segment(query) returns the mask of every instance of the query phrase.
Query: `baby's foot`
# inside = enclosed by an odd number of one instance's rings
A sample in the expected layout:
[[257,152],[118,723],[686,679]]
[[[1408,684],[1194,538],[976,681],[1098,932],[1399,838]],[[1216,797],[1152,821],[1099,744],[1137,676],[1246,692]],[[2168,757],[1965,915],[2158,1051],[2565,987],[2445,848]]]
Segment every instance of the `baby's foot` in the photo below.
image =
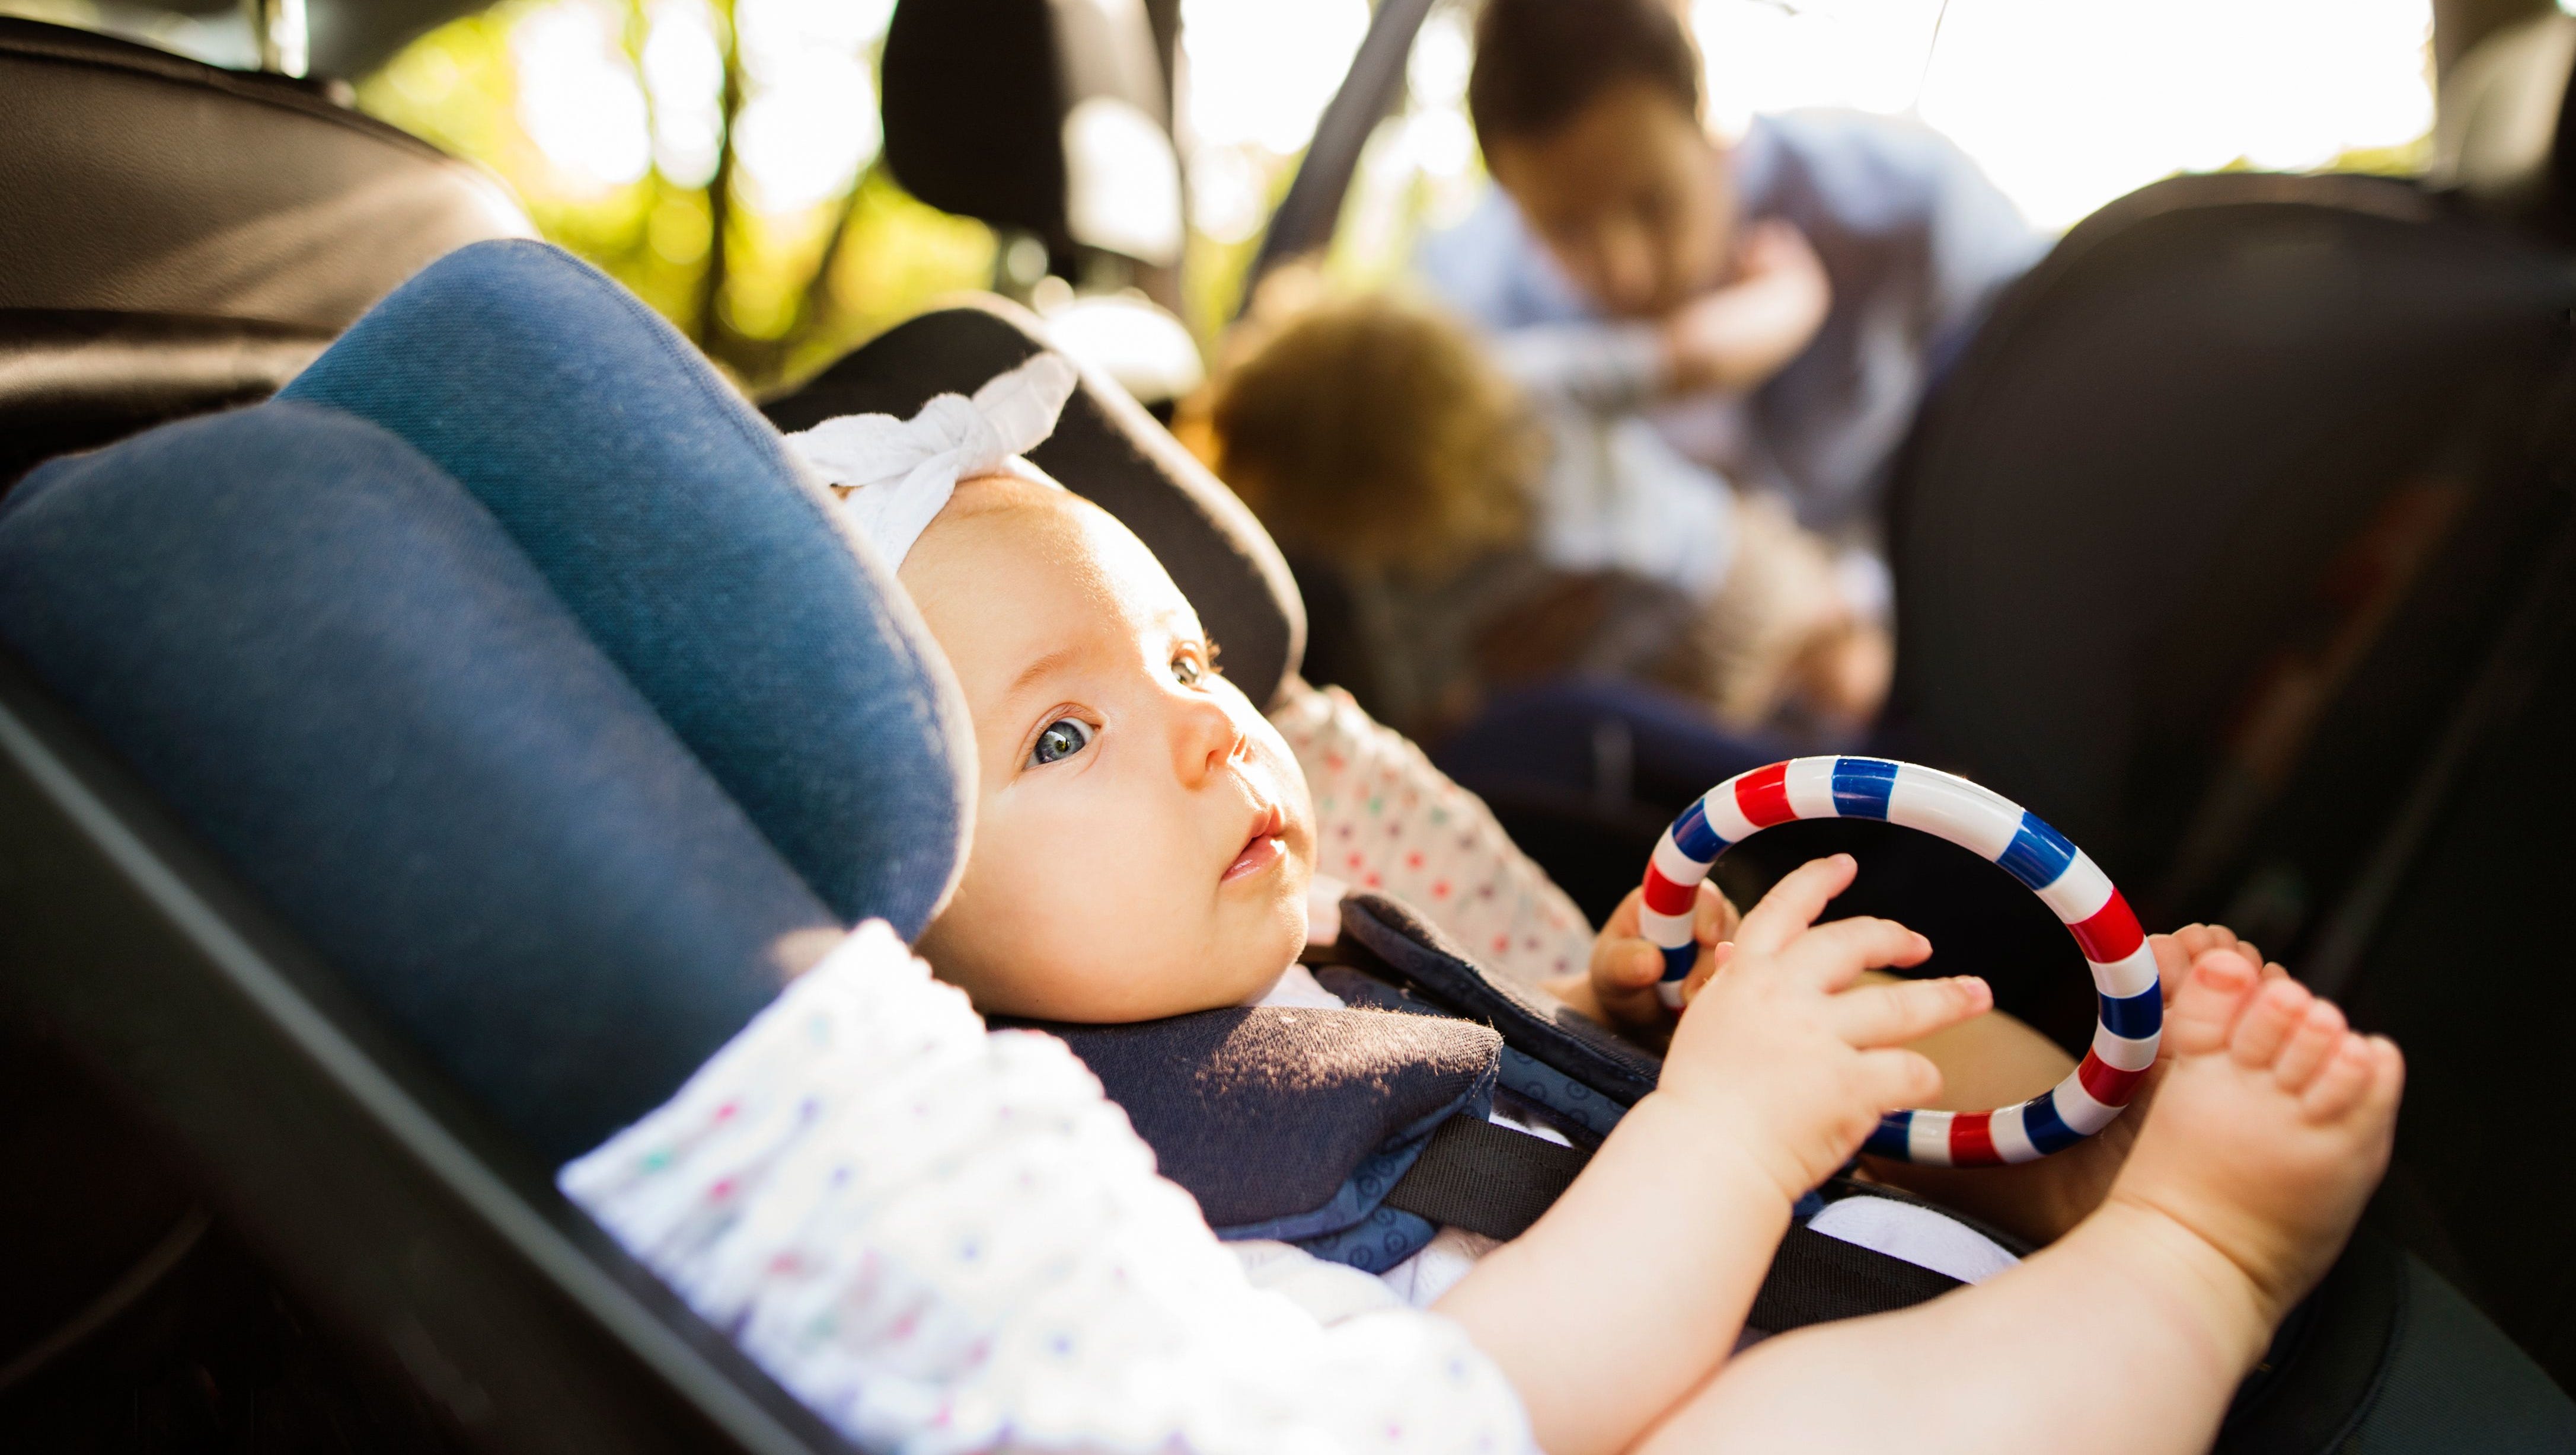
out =
[[[2137,1085],[2124,1113],[2099,1133],[2047,1158],[2000,1167],[1956,1169],[1869,1162],[1873,1175],[1972,1214],[2042,1246],[2054,1242],[2102,1206],[2137,1140],[2177,1053],[2169,1036],[2154,1063]],[[2213,950],[2229,950],[2260,966],[2264,980],[2286,977],[2283,965],[2265,961],[2257,947],[2223,926],[2194,924],[2148,938],[2168,1008],[2198,959]]]
[[2393,1042],[2352,1032],[2337,1009],[2285,976],[2268,978],[2234,946],[2201,953],[2171,1000],[2164,1037],[2172,1057],[2129,1157],[2111,1190],[2110,1204],[2169,1218],[2225,1257],[2251,1283],[2266,1330],[2312,1287],[2337,1255],[2387,1163],[2403,1076],[2403,1062]]
[[[2165,1078],[2180,1054],[2169,1032],[2156,1059],[2134,1089],[2124,1114],[2099,1134],[2053,1156],[2025,1166],[2046,1170],[2045,1204],[2057,1219],[2056,1225],[2036,1238],[2042,1243],[2053,1240],[2102,1205],[2148,1119]],[[2248,964],[2259,965],[2258,979],[2267,982],[2288,976],[2280,963],[2266,961],[2257,947],[2223,926],[2194,923],[2172,932],[2148,937],[2168,1011],[2195,964],[2213,950],[2233,951]]]

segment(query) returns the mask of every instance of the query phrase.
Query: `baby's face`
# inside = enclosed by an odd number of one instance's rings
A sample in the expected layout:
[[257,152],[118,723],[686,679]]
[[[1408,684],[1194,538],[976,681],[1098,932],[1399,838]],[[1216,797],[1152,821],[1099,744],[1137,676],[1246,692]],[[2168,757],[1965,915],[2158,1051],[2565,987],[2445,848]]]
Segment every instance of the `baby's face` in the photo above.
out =
[[980,785],[972,852],[957,898],[921,938],[924,956],[987,1012],[1078,1022],[1130,1022],[1239,1003],[1261,991],[1297,954],[1306,932],[1304,901],[1314,862],[1312,811],[1302,776],[1282,739],[1239,690],[1212,669],[1210,648],[1194,612],[1144,545],[1106,513],[1064,492],[998,476],[965,484],[907,557],[899,574],[960,678],[975,729]]

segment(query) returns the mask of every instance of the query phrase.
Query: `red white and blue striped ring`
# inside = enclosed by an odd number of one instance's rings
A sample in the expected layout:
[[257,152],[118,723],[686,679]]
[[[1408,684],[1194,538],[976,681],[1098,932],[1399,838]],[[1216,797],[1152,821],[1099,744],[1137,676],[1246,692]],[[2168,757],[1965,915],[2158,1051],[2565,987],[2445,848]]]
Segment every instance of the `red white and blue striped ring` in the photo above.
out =
[[2050,1091],[2016,1106],[1982,1112],[1904,1110],[1885,1114],[1864,1149],[1874,1155],[1925,1165],[1980,1166],[2029,1162],[2070,1146],[2113,1122],[2154,1060],[2161,1034],[2162,1003],[2156,966],[2137,918],[2104,873],[2081,851],[2034,814],[1969,781],[1918,765],[1868,757],[1802,757],[1747,772],[1718,785],[1677,819],[1658,843],[1646,872],[1641,905],[1641,932],[1663,952],[1665,971],[1658,991],[1666,1006],[1679,1009],[1681,988],[1696,959],[1694,927],[1696,891],[1721,851],[1763,829],[1796,819],[1875,818],[1935,834],[1995,862],[2031,890],[2067,925],[2090,965],[2100,1007],[2094,1041],[2076,1071]]

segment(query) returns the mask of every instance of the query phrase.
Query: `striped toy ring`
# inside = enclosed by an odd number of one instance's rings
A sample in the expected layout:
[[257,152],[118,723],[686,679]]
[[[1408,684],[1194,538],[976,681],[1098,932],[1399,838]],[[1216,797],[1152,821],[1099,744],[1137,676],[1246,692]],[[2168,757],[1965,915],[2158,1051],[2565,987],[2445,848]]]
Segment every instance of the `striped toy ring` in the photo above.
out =
[[1696,959],[1694,928],[1696,891],[1723,850],[1761,830],[1789,821],[1840,817],[1883,820],[1937,835],[1995,862],[2034,892],[2069,929],[2090,965],[2100,1007],[2093,1044],[2076,1070],[2052,1090],[2016,1106],[1982,1112],[1906,1110],[1885,1114],[1863,1148],[1873,1155],[1925,1165],[1982,1166],[2029,1162],[2071,1146],[2114,1121],[2153,1062],[2161,1036],[2162,1000],[2155,962],[2136,917],[2104,873],[2086,855],[2038,817],[1972,782],[1914,764],[1864,757],[1804,757],[1753,770],[1720,784],[1682,813],[1658,843],[1645,875],[1640,916],[1643,935],[1662,950],[1666,970],[1657,992],[1668,1007],[1679,1009],[1681,988]]

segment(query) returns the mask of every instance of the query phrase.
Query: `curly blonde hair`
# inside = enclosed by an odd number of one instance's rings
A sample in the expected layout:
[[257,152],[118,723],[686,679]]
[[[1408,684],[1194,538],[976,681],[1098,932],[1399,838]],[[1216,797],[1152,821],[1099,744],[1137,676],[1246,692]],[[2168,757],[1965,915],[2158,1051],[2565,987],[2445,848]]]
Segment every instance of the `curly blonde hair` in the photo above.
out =
[[1254,316],[1236,358],[1219,374],[1206,418],[1214,467],[1286,546],[1317,552],[1347,567],[1438,574],[1526,534],[1530,480],[1543,461],[1543,441],[1518,390],[1487,360],[1464,327],[1426,303],[1387,292],[1316,300],[1308,289],[1285,318]]

